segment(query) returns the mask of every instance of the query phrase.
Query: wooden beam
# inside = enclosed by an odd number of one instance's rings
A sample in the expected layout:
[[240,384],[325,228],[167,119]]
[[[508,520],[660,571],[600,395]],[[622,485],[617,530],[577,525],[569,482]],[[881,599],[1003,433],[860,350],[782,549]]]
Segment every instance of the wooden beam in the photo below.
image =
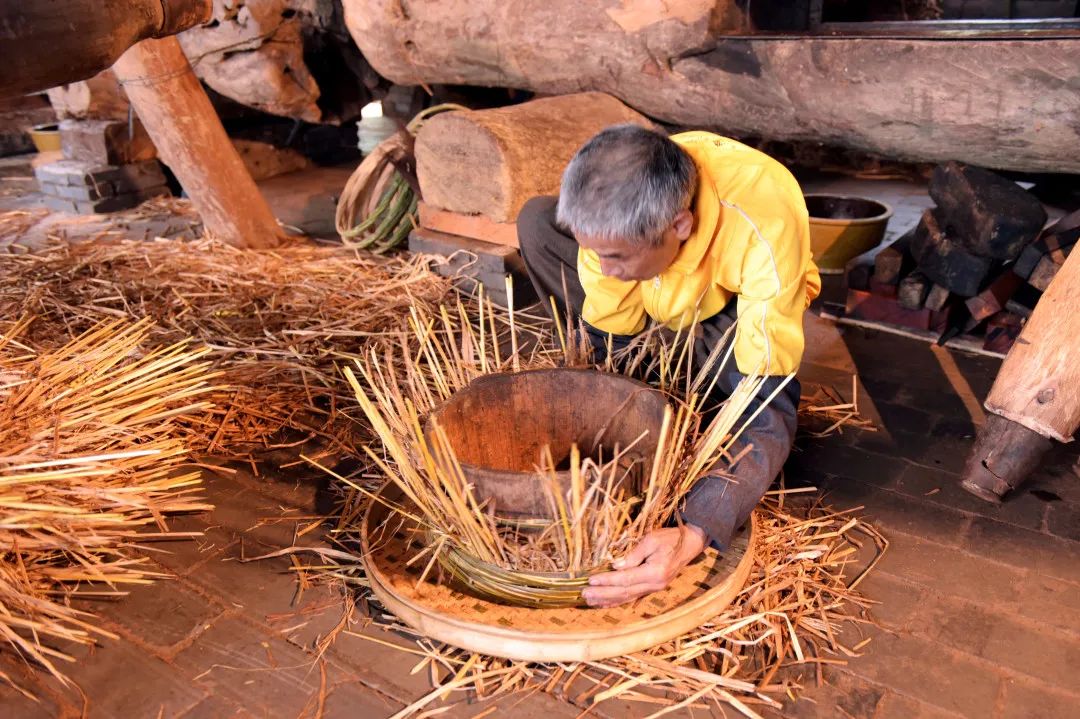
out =
[[600,90],[611,93],[641,113],[670,124],[780,140],[825,142],[892,157],[933,162],[959,160],[986,167],[1029,171],[1080,172],[1080,153],[1075,152],[1080,93],[1070,90],[1080,78],[1080,37],[1028,41],[955,38],[726,37],[717,13],[728,13],[735,0],[586,2],[563,0],[507,3],[503,0],[449,0],[409,4],[405,13],[399,0],[342,0],[346,25],[364,56],[382,76],[398,84],[460,84],[516,88],[548,94]]
[[209,234],[235,246],[249,248],[275,247],[283,241],[284,234],[228,137],[207,96],[176,39],[171,37],[159,40],[144,40],[131,48],[116,62],[114,69],[139,117],[158,150],[160,156],[176,176],[198,211]]

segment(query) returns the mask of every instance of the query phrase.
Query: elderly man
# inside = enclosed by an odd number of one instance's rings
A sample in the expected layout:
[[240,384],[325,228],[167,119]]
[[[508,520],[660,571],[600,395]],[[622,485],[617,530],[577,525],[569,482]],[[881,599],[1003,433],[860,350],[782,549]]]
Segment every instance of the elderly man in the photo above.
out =
[[[524,206],[517,221],[521,252],[532,282],[541,298],[554,297],[560,312],[578,319],[601,358],[609,347],[620,348],[645,329],[648,319],[677,330],[699,319],[693,351],[699,368],[734,323],[732,360],[720,368],[715,391],[725,397],[747,375],[769,376],[746,416],[751,416],[784,378],[797,370],[803,350],[802,314],[820,289],[820,279],[810,253],[807,212],[800,188],[789,172],[775,160],[738,142],[706,132],[689,132],[669,137],[633,124],[604,129],[580,149],[564,172],[559,197],[535,197]],[[718,476],[700,479],[684,503],[681,526],[653,531],[608,572],[593,577],[583,596],[593,606],[613,606],[662,589],[710,543],[725,548],[780,470],[789,453],[795,430],[800,385],[794,379],[755,417],[734,449],[737,453],[750,446],[728,477]]]

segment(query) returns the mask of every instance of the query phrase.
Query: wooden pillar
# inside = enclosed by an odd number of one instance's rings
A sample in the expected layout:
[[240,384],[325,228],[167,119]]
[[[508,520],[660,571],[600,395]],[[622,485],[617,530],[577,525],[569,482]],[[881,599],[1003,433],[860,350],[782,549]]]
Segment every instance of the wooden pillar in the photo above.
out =
[[230,140],[176,38],[140,41],[124,53],[113,68],[135,110],[158,150],[159,155],[176,176],[202,218],[206,232],[236,247],[263,248],[278,246],[285,236]]
[[966,468],[962,485],[970,492],[992,501],[1018,486],[1036,466],[1043,453],[1051,446],[1051,440],[1068,443],[1080,427],[1080,252],[1072,252],[1042,297],[1003,363],[985,404],[987,410],[995,416],[980,432]]

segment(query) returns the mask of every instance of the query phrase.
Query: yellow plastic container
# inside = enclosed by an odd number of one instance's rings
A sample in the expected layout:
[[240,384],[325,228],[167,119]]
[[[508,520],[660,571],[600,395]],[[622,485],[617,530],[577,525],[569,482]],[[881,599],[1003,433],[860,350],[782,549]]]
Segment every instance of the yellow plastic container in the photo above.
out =
[[885,203],[868,198],[822,194],[806,194],[805,198],[809,215],[810,235],[813,257],[820,270],[826,273],[841,273],[850,260],[880,244],[884,236],[887,224],[893,210]]
[[39,153],[61,151],[61,142],[60,135],[57,124],[35,125],[29,132],[32,141]]

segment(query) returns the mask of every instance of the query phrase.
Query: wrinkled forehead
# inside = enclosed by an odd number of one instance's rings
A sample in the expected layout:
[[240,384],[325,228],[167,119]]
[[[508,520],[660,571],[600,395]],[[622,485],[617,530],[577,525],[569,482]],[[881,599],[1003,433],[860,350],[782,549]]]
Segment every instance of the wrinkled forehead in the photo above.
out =
[[622,239],[598,236],[583,237],[577,238],[579,244],[585,248],[601,254],[618,254],[631,253],[641,248],[641,243]]

